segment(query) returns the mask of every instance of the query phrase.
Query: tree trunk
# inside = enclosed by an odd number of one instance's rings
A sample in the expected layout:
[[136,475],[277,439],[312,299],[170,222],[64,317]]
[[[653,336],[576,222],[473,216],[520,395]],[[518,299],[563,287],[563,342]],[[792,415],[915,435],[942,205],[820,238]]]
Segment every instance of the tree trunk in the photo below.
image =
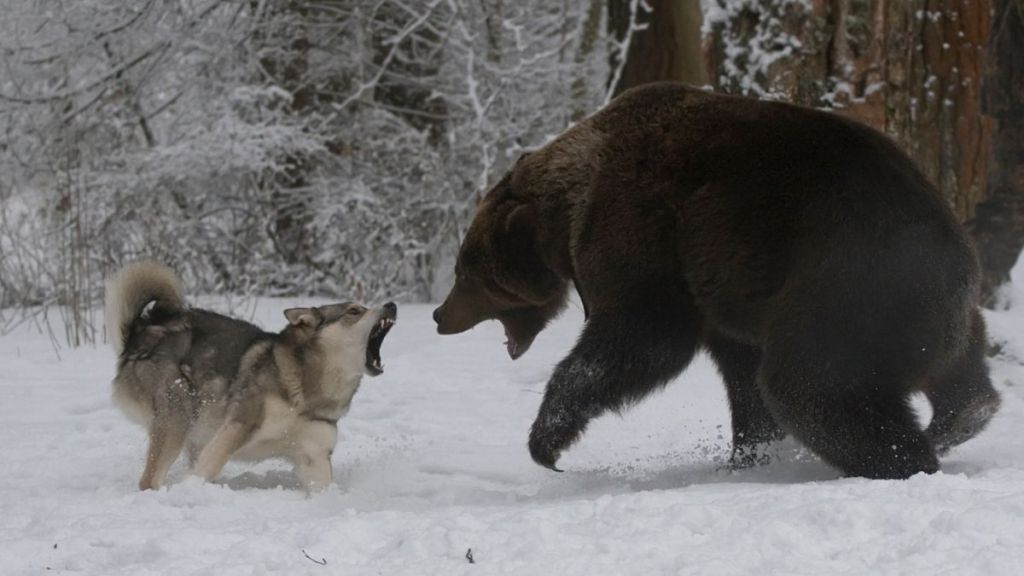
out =
[[811,0],[806,3],[789,0],[714,0],[714,10],[709,11],[704,29],[707,33],[703,46],[703,57],[712,85],[717,91],[742,94],[811,105],[819,105],[826,88],[823,80],[830,75],[829,56],[829,0]]
[[571,120],[575,122],[581,120],[589,111],[589,107],[581,105],[587,92],[588,76],[589,69],[585,65],[592,55],[600,37],[602,16],[605,9],[605,0],[589,0],[590,2],[586,12],[585,21],[581,31],[582,35],[578,51],[575,55],[574,60],[577,69],[572,87],[572,95],[574,103]]
[[722,8],[729,17],[713,23],[706,59],[714,68],[717,86],[723,90],[778,97],[809,106],[833,108],[889,134],[907,151],[944,195],[962,220],[972,217],[975,205],[985,196],[993,121],[981,113],[981,81],[984,52],[990,26],[989,0],[915,0],[895,2],[884,0],[814,0],[806,6],[787,0],[762,0],[743,9]]
[[[292,97],[289,107],[289,115],[302,118],[311,112],[315,104],[315,94],[306,77],[309,70],[309,52],[312,45],[307,35],[309,31],[306,27],[307,9],[299,2],[289,1],[271,7],[271,15],[289,24],[282,30],[275,29],[260,37],[265,55],[259,60],[269,82],[288,91]],[[305,230],[312,217],[307,200],[309,185],[308,176],[311,169],[309,159],[299,153],[288,153],[280,160],[283,168],[269,178],[270,193],[268,207],[273,224],[268,229],[279,255],[289,264],[307,263],[312,242]]]
[[998,120],[993,143],[993,159],[990,172],[988,197],[976,207],[975,218],[968,224],[978,246],[984,270],[984,287],[988,305],[992,304],[995,288],[1009,280],[1009,274],[1024,246],[1024,0],[995,0],[995,9],[987,55],[983,91],[983,105],[985,112]]
[[[445,41],[433,26],[421,26],[415,34],[405,38],[397,47],[390,44],[394,32],[384,27],[379,28],[376,37],[372,38],[374,67],[387,67],[387,74],[376,84],[372,98],[417,129],[428,131],[430,145],[441,146],[446,132],[444,119],[449,112],[443,99],[434,97],[433,89],[428,85],[422,83],[419,79],[435,77],[440,71],[442,64],[440,51],[430,48]],[[381,9],[377,17],[389,23],[396,29],[402,30],[420,15],[411,15],[404,9],[387,6]],[[497,16],[489,21],[500,28],[500,15],[501,5],[499,1],[495,8]],[[493,42],[489,44],[497,60],[501,47]],[[388,62],[388,55],[394,49],[399,55]],[[429,52],[434,52],[432,57],[425,56]]]
[[[621,74],[616,85],[612,87],[615,94],[632,87],[656,81],[673,80],[699,85],[707,84],[707,78],[700,52],[702,15],[699,0],[648,0],[636,3],[635,25],[646,29],[635,29],[632,34],[623,65],[621,55],[613,51],[611,55],[611,67],[613,71],[622,66]],[[633,4],[632,0],[608,0],[608,28],[611,36],[621,42],[629,34]],[[645,4],[651,8],[650,13],[643,8]]]
[[[985,272],[985,299],[994,287],[1007,279],[1024,237],[1024,0],[811,0],[807,4],[785,0],[757,0],[742,2],[718,1],[703,54],[717,89],[782,99],[816,107],[830,108],[868,124],[892,137],[914,160],[937,187],[962,221],[967,221],[978,243]],[[992,2],[997,4],[995,28],[992,22]],[[983,107],[982,81],[988,83]],[[998,133],[994,117],[1001,121]]]

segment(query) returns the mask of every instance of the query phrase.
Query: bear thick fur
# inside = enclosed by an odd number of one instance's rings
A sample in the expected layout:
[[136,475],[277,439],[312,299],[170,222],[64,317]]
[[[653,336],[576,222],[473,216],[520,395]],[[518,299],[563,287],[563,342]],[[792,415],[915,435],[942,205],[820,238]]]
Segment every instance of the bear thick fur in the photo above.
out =
[[[571,282],[577,289],[588,318],[573,351],[556,366],[530,434],[529,447],[535,462],[554,469],[560,453],[580,437],[591,418],[637,401],[681,372],[701,347],[716,361],[728,390],[733,426],[733,463],[742,467],[762,460],[758,446],[790,434],[847,475],[895,479],[938,470],[937,455],[980,432],[1000,404],[984,363],[985,327],[977,308],[979,273],[974,249],[945,202],[907,156],[883,135],[838,115],[791,105],[716,94],[667,82],[633,89],[534,153],[525,155],[481,202],[459,252],[454,288],[434,316],[441,334],[461,332],[484,320],[497,319],[505,325],[509,355],[517,359],[564,305]],[[923,431],[907,399],[919,389],[928,395],[936,416]]]

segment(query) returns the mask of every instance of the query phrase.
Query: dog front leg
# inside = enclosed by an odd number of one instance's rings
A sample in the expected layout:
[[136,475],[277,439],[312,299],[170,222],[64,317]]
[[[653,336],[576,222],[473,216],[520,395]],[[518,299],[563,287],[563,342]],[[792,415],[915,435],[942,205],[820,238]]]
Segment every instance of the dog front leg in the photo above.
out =
[[336,422],[330,422],[323,420],[314,420],[296,432],[296,436],[300,438],[289,455],[290,459],[294,465],[294,470],[304,488],[309,492],[318,492],[330,485],[333,480],[333,471],[331,463],[331,457],[337,441],[337,431]]
[[302,455],[297,458],[295,464],[295,472],[303,486],[308,492],[320,492],[330,485],[333,479],[333,472],[330,459],[330,453],[311,455]]
[[208,444],[200,452],[193,469],[193,474],[202,478],[207,481],[211,481],[216,478],[233,453],[239,449],[251,436],[252,428],[236,420],[228,420],[215,434]]

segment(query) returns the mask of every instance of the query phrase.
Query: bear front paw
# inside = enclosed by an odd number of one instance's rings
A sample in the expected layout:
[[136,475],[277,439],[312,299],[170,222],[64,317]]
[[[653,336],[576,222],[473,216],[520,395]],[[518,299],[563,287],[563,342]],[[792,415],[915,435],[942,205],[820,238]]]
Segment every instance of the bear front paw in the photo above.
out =
[[561,448],[556,447],[548,436],[534,432],[530,435],[529,448],[532,458],[537,464],[556,472],[563,472],[556,465],[561,453]]
[[762,466],[770,464],[772,457],[767,448],[767,444],[756,444],[734,448],[728,463],[728,468],[735,471]]
[[563,472],[556,465],[561,453],[571,445],[583,432],[586,422],[574,417],[563,411],[542,411],[532,426],[529,442],[530,453],[534,461],[540,465],[557,472]]

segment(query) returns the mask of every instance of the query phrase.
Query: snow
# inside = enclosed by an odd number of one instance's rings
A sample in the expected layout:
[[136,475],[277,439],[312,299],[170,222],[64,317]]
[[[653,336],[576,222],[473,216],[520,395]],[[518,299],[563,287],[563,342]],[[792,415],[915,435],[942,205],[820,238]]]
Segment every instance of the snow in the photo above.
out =
[[[114,360],[108,347],[61,350],[59,361],[47,335],[28,323],[0,340],[0,574],[182,575],[315,574],[454,575],[737,574],[1021,574],[1024,560],[1024,273],[1020,265],[1006,299],[1019,305],[988,314],[993,339],[1002,345],[1003,357],[993,361],[993,377],[1004,396],[1004,406],[987,431],[946,457],[941,473],[898,481],[846,480],[789,441],[779,448],[776,463],[753,470],[731,473],[720,468],[728,450],[728,413],[719,377],[705,357],[699,357],[683,377],[624,415],[602,417],[559,463],[567,471],[559,475],[532,464],[526,449],[527,433],[552,367],[573,344],[583,318],[577,305],[540,336],[527,355],[514,363],[506,357],[500,326],[487,324],[461,336],[439,337],[433,331],[429,306],[404,305],[383,349],[385,374],[365,381],[341,427],[342,438],[333,458],[337,485],[311,497],[296,488],[295,478],[282,462],[228,466],[220,483],[205,485],[187,477],[181,462],[172,470],[170,487],[154,492],[137,492],[146,435],[114,409],[109,397]],[[279,312],[298,300],[263,300],[256,308],[255,321],[275,329],[284,322]]]

